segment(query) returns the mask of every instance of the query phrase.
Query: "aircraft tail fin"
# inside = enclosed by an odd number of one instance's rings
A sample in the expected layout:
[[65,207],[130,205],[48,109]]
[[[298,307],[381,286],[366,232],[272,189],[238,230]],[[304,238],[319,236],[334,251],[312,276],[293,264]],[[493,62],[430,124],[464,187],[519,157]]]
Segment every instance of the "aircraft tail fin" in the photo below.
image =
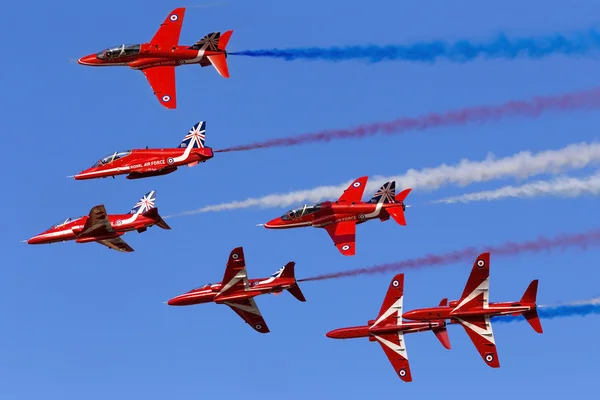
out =
[[373,196],[369,201],[369,203],[375,203],[373,204],[383,203],[385,204],[397,202],[395,200],[395,181],[391,181],[383,184],[377,192]]
[[[535,331],[539,333],[543,333],[543,331],[539,317],[537,311],[537,307],[531,310],[523,313],[523,315],[527,321]],[[525,292],[521,299],[521,303],[536,303],[538,284],[538,280],[533,280],[528,287]]]
[[163,229],[169,230],[171,229],[169,225],[165,222],[158,212],[158,207],[157,209],[156,207],[142,213],[141,215],[148,218],[152,219],[155,223],[155,225]]
[[[410,188],[404,190],[395,196],[389,203],[395,203],[395,204],[386,208],[386,210],[388,213],[399,225],[406,226],[406,220],[404,212],[406,207],[404,201],[409,193],[410,193],[411,189]],[[379,194],[384,188],[383,186],[378,192]],[[394,196],[393,191],[390,196]]]
[[133,208],[130,210],[129,214],[141,214],[155,208],[156,195],[156,191],[152,190],[144,195],[139,202],[135,204]]
[[196,148],[205,148],[205,139],[206,121],[200,121],[193,126],[178,147],[181,148],[189,148],[187,147]]
[[[202,50],[206,52],[214,52],[215,54],[206,55],[210,62],[215,68],[219,74],[225,78],[229,78],[230,77],[226,60],[227,56],[226,47],[234,31],[230,30],[222,34],[219,32],[213,32],[208,34],[193,45],[189,49]],[[204,66],[209,65],[206,63],[200,65]]]
[[293,278],[295,282],[292,286],[287,289],[295,298],[304,303],[306,300],[303,294],[296,281],[295,274],[295,262],[291,261],[286,264],[281,270],[280,275],[279,273],[279,278]]

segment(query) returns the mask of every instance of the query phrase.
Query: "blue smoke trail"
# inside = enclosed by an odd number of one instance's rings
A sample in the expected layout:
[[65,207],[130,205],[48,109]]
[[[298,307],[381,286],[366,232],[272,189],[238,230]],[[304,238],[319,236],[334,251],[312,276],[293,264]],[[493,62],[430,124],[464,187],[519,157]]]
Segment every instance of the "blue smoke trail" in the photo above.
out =
[[511,39],[503,34],[488,42],[477,42],[470,40],[462,40],[452,43],[445,41],[439,41],[419,42],[407,45],[393,45],[379,46],[375,45],[320,48],[321,47],[249,50],[227,53],[233,55],[276,58],[291,61],[300,59],[309,60],[320,60],[337,62],[351,60],[362,60],[371,63],[377,63],[385,61],[411,61],[432,63],[443,59],[460,63],[471,61],[478,57],[486,59],[514,59],[520,56],[527,56],[533,58],[541,58],[556,54],[571,55],[584,55],[596,50],[600,49],[600,31],[592,28],[586,30],[573,32],[569,35],[557,33],[544,36],[515,38]]
[[[566,305],[554,306],[538,306],[538,314],[541,319],[551,319],[576,316],[584,316],[596,314],[600,314],[600,299],[596,299],[585,302],[575,303]],[[494,323],[505,322],[525,321],[524,317],[520,316],[503,316],[492,319]]]

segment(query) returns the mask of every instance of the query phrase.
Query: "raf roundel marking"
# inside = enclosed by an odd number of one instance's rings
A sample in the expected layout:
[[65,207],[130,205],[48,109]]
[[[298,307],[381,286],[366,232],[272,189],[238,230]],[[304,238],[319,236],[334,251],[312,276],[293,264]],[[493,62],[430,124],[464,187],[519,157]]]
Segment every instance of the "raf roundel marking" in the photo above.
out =
[[485,262],[484,261],[480,259],[480,260],[477,261],[477,266],[480,267],[480,268],[485,266]]
[[262,325],[258,324],[254,326],[256,327],[255,328],[258,330],[262,329]]
[[394,280],[392,283],[392,284],[394,287],[398,287],[399,286],[399,282],[398,280]]
[[174,163],[174,159],[172,158],[168,158],[167,161],[168,164],[172,164]]
[[121,225],[122,224],[122,220],[117,220],[116,223],[116,225]]
[[165,95],[162,97],[162,101],[167,102],[171,100],[171,97],[169,95]]
[[174,14],[173,13],[170,17],[170,20],[173,21],[177,21],[178,19],[178,15]]
[[485,360],[488,362],[492,362],[494,358],[492,354],[488,354],[487,356],[486,354]]
[[361,185],[361,183],[359,182],[354,182],[352,186],[356,188],[360,187]]
[[400,371],[399,369],[399,374],[402,378],[403,377],[407,374],[406,373],[405,369],[401,369]]
[[233,253],[232,256],[233,259],[236,260],[240,257],[239,256],[237,253]]
[[359,214],[358,218],[359,220],[363,220],[365,219],[365,215],[363,214]]
[[342,245],[342,250],[343,250],[345,251],[350,249],[350,246],[348,245],[344,245],[343,247]]

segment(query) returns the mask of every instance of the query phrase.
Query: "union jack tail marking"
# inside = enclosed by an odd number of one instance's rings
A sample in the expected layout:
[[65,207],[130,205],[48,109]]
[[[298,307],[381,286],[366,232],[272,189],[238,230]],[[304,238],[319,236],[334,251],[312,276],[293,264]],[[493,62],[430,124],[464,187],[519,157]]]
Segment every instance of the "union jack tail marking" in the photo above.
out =
[[216,51],[220,50],[219,49],[220,32],[213,32],[206,35],[201,39],[191,46],[190,49],[201,50]]
[[374,195],[369,201],[369,203],[376,203],[374,204],[383,203],[385,204],[390,203],[396,203],[395,196],[395,180],[390,182],[386,182]]
[[156,207],[155,205],[156,195],[156,191],[152,190],[154,191],[149,192],[142,197],[138,203],[136,203],[129,213],[132,214],[141,214],[152,209]]
[[191,146],[191,148],[204,148],[206,123],[205,121],[200,121],[192,127],[181,143],[180,142],[179,148],[186,148]]

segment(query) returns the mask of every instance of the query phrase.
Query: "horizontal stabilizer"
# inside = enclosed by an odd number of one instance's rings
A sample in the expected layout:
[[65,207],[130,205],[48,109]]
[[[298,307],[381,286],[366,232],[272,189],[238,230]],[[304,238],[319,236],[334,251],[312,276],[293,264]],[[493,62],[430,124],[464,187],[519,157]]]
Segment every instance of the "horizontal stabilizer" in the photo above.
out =
[[302,302],[305,302],[306,300],[304,296],[297,283],[287,289],[295,298]]
[[[291,278],[295,280],[295,262],[291,261],[286,264],[283,268],[278,278]],[[304,303],[306,300],[304,296],[297,283],[296,283],[287,289],[295,298]]]
[[227,64],[225,55],[223,54],[213,54],[215,55],[211,55],[207,56],[207,57],[220,75],[225,78],[229,78],[230,77]]
[[451,349],[451,346],[449,338],[445,324],[442,328],[434,329],[433,332],[443,346],[447,349]]
[[158,208],[155,207],[143,213],[142,214],[142,215],[155,221],[156,226],[157,226],[163,229],[170,230],[170,226],[166,223],[158,213]]
[[403,209],[399,207],[395,207],[391,208],[391,207],[386,209],[386,210],[390,215],[399,225],[406,226],[406,221]]
[[523,315],[527,321],[536,332],[541,334],[543,331],[539,317],[537,312],[537,308],[532,310],[522,314]]

